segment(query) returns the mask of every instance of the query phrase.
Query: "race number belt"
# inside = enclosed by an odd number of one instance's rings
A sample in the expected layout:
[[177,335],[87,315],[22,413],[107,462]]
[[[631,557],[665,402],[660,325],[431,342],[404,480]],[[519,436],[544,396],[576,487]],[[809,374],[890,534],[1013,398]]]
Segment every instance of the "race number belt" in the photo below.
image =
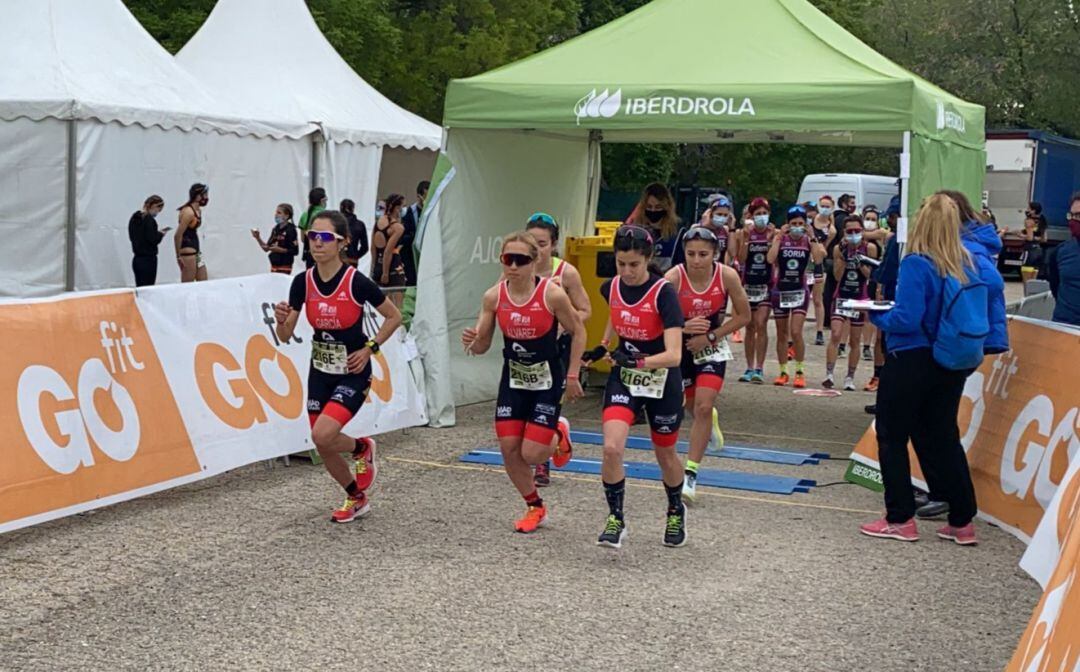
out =
[[846,309],[838,307],[834,307],[834,313],[838,315],[852,319],[856,319],[860,317],[860,312],[862,311],[851,309]]
[[748,301],[754,303],[765,301],[768,296],[769,290],[767,285],[749,285],[745,287],[747,295]]
[[721,339],[716,344],[711,344],[693,355],[693,360],[694,364],[701,365],[708,363],[719,363],[729,361],[733,359],[733,355],[726,337]]
[[805,301],[805,289],[786,291],[780,291],[780,308],[784,309],[797,308],[802,307]]
[[312,365],[319,371],[330,374],[343,375],[348,373],[347,357],[348,353],[345,345],[337,343],[326,343],[318,341],[312,341]]
[[533,391],[548,390],[552,388],[553,382],[550,366],[546,361],[531,365],[524,364],[513,360],[507,360],[509,367],[509,381],[511,389]]
[[620,380],[628,389],[632,396],[657,399],[662,399],[668,374],[668,369],[641,369],[621,368],[620,373]]

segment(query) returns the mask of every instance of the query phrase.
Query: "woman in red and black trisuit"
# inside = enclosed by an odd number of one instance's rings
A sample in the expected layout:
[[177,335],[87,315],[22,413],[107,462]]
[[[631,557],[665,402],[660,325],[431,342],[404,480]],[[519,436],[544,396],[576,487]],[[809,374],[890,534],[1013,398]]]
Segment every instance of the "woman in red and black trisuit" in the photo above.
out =
[[[292,337],[301,309],[313,328],[311,366],[309,371],[307,407],[312,428],[312,440],[329,473],[346,491],[347,496],[343,506],[332,513],[332,521],[341,523],[350,522],[370,511],[366,493],[376,477],[375,442],[368,438],[353,438],[343,434],[342,429],[362,407],[370,387],[372,372],[371,359],[401,324],[401,314],[377,286],[354,268],[343,263],[340,255],[348,243],[348,223],[338,211],[322,211],[315,216],[306,235],[315,266],[294,278],[288,301],[275,305],[278,338],[285,343]],[[383,324],[371,338],[363,330],[364,304],[370,304],[384,317]],[[342,456],[344,452],[355,458],[355,471]]]
[[[479,355],[489,351],[497,324],[504,336],[504,362],[496,406],[495,428],[507,475],[528,506],[525,515],[514,523],[516,531],[530,534],[546,523],[548,511],[534,484],[533,467],[552,459],[556,467],[564,467],[572,455],[566,425],[559,422],[564,386],[567,399],[571,401],[584,396],[578,376],[585,343],[584,326],[569,297],[559,284],[535,275],[535,263],[538,253],[536,240],[529,232],[510,234],[504,240],[500,260],[503,266],[503,278],[484,294],[481,311],[475,327],[463,331],[461,340],[467,354]],[[558,342],[559,326],[571,337],[569,366],[564,370]]]

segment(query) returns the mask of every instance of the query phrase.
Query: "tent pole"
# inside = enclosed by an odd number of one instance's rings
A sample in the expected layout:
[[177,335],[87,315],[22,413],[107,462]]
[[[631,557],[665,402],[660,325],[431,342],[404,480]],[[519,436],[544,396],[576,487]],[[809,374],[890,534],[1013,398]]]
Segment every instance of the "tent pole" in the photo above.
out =
[[77,172],[77,120],[69,119],[67,125],[66,196],[65,194],[66,214],[65,239],[65,265],[64,274],[66,291],[74,291],[75,287],[76,228],[77,198],[76,180]]
[[319,165],[318,155],[319,151],[319,140],[320,134],[317,132],[312,135],[311,151],[311,178],[310,189],[315,189],[319,183],[318,177]]
[[588,163],[588,183],[586,193],[586,215],[582,235],[591,235],[595,232],[594,227],[600,184],[600,171],[599,167],[600,155],[600,144],[603,140],[602,131],[594,129],[589,131]]
[[896,236],[901,255],[908,238],[908,209],[910,194],[911,146],[911,132],[907,131],[903,133],[902,152],[900,159],[900,217],[898,221]]

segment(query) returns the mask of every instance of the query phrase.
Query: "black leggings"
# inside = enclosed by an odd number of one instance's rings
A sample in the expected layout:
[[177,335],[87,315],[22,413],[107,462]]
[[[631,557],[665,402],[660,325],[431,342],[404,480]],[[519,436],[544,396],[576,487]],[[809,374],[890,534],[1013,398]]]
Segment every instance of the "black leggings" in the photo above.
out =
[[156,278],[158,259],[157,255],[137,255],[133,257],[132,267],[135,278],[135,283],[136,287],[151,286],[156,283]]
[[977,513],[976,498],[965,453],[961,444],[957,419],[960,401],[968,372],[947,370],[936,364],[928,347],[889,353],[881,374],[877,400],[876,427],[888,522],[901,524],[914,516],[915,504],[910,472],[908,445],[910,439],[924,472],[930,492],[950,505],[949,524],[958,527],[968,524]]

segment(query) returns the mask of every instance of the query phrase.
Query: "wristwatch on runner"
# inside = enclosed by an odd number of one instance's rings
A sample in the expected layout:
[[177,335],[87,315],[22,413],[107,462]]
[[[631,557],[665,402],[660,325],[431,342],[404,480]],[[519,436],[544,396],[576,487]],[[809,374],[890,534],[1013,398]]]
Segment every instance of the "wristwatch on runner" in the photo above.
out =
[[706,333],[707,339],[710,343],[711,344],[715,344],[717,341],[717,337],[715,333],[711,331]]
[[380,347],[378,343],[374,340],[370,340],[364,345],[371,350],[372,354],[378,354],[380,351]]

